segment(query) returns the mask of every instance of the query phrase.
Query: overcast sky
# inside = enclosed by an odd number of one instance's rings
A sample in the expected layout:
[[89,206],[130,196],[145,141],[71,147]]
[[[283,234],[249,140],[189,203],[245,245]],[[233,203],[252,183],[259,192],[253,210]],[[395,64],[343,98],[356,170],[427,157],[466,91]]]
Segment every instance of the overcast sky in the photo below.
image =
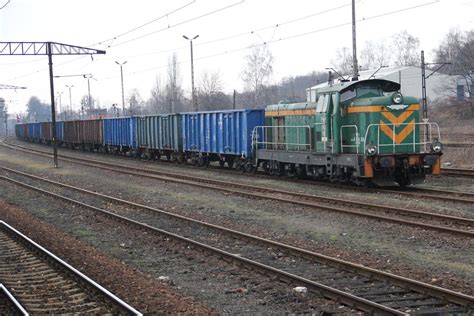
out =
[[[128,62],[123,66],[126,98],[132,89],[138,89],[143,100],[147,100],[158,76],[164,84],[168,60],[173,52],[177,52],[182,84],[186,94],[190,94],[190,60],[189,43],[181,35],[200,36],[194,42],[195,74],[197,84],[203,72],[219,72],[226,92],[243,89],[241,72],[251,45],[267,42],[274,57],[274,73],[271,81],[276,82],[287,76],[302,75],[328,67],[338,48],[351,45],[351,0],[195,0],[132,0],[11,0],[0,12],[0,41],[50,41],[105,50],[107,55],[85,56],[53,56],[54,75],[92,74],[97,80],[91,80],[91,94],[105,108],[114,103],[121,104],[120,68],[114,61]],[[376,41],[385,40],[390,46],[390,35],[406,30],[420,40],[420,48],[425,50],[428,60],[433,57],[432,53],[449,30],[455,28],[466,30],[474,29],[474,0],[356,0],[357,38],[359,52],[366,40]],[[49,88],[48,61],[46,56],[0,56],[0,84],[26,86],[26,90],[0,90],[0,96],[6,99],[10,112],[25,111],[30,96],[35,95],[45,102],[50,103]],[[77,110],[82,96],[87,94],[87,80],[80,77],[55,78],[55,92],[62,92],[62,104],[69,104],[69,91],[66,85],[72,85],[72,102]],[[0,0],[1,7],[9,0]]]

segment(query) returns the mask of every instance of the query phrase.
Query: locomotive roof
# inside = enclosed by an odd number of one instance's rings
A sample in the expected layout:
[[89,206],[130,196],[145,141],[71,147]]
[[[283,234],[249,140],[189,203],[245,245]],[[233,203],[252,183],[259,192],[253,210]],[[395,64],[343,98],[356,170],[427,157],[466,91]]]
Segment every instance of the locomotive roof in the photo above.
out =
[[387,92],[392,92],[400,90],[400,84],[396,82],[383,79],[367,79],[369,80],[347,81],[339,82],[334,84],[323,86],[320,88],[315,87],[316,93],[338,92],[342,92],[347,90],[351,88],[357,87],[359,85],[363,85],[368,83],[380,85],[383,90]]

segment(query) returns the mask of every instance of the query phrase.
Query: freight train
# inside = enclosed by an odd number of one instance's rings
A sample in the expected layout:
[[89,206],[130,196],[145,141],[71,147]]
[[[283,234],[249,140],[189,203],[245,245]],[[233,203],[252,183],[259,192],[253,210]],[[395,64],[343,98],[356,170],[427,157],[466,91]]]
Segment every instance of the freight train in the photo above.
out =
[[[223,166],[239,168],[245,171],[263,169],[267,174],[308,177],[336,182],[350,182],[358,184],[395,185],[404,186],[423,182],[427,175],[439,175],[442,151],[438,124],[420,119],[420,107],[418,99],[401,95],[399,83],[373,78],[372,80],[349,81],[330,84],[308,90],[308,101],[300,103],[281,103],[267,106],[263,109],[247,109],[191,112],[157,115],[57,122],[57,143],[62,146],[106,153],[133,155],[140,158],[157,159],[165,156],[167,160],[204,166],[214,161]],[[48,144],[52,143],[51,122],[16,124],[16,134],[19,139]]]

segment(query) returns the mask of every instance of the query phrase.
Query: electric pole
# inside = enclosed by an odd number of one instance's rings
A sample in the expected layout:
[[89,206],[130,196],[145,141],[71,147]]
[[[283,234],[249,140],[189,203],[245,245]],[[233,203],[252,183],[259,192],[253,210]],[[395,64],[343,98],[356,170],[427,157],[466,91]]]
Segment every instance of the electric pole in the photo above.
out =
[[194,74],[193,55],[193,40],[197,39],[200,36],[198,35],[195,36],[191,39],[187,37],[188,36],[183,35],[183,38],[190,41],[191,64],[191,74],[192,94],[192,102],[193,110],[195,111],[199,110],[198,109],[197,99],[195,94],[194,79]]
[[123,71],[123,65],[124,65],[128,62],[126,61],[120,63],[117,61],[115,61],[116,64],[120,66],[121,78],[121,83],[122,101],[122,112],[124,117],[125,115],[125,105],[124,92],[124,88]]
[[52,126],[53,160],[54,168],[58,168],[57,147],[56,117],[54,85],[53,66],[52,55],[82,55],[105,54],[105,51],[70,45],[53,42],[0,42],[0,55],[47,55],[49,68],[50,87]]
[[356,38],[356,27],[355,6],[355,0],[352,0],[352,31],[353,51],[353,76],[352,81],[357,81],[359,76],[358,63],[357,59]]
[[[428,119],[427,99],[426,92],[426,80],[443,67],[443,66],[452,64],[449,62],[429,63],[425,63],[424,52],[422,49],[421,54],[421,65],[422,87],[422,101],[423,117],[424,119]],[[427,77],[426,74],[426,65],[439,65],[436,69],[431,72]]]

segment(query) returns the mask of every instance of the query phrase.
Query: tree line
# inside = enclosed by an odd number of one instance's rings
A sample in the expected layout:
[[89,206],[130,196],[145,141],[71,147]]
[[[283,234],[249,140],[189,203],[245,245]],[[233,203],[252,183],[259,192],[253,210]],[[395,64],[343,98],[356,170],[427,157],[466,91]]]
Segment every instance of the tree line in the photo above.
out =
[[[244,87],[242,91],[224,92],[224,85],[219,71],[215,72],[204,71],[197,77],[196,94],[199,110],[213,110],[239,108],[262,108],[266,105],[282,101],[291,102],[306,101],[306,88],[328,81],[328,73],[320,71],[312,71],[306,74],[283,78],[277,83],[272,82],[274,58],[268,45],[255,44],[245,57],[241,77]],[[169,58],[165,76],[157,75],[148,99],[144,99],[136,88],[128,93],[125,115],[143,115],[192,111],[192,97],[186,95],[182,87],[182,77],[177,54],[173,53]],[[381,66],[395,65],[400,66],[420,66],[420,40],[404,30],[379,41],[368,41],[363,44],[358,57],[360,69],[375,69]],[[451,30],[444,37],[438,47],[434,50],[435,62],[450,62],[450,66],[441,68],[440,72],[464,78],[471,100],[474,77],[474,30],[467,31]],[[81,118],[81,113],[112,116],[118,114],[121,108],[110,106],[101,112],[95,99],[85,95],[81,100],[81,110],[72,114],[69,119]],[[37,97],[32,96],[27,105],[27,121],[41,121],[50,119],[50,105],[40,101]],[[352,70],[352,50],[344,46],[336,51],[330,65],[343,75],[351,74]]]

